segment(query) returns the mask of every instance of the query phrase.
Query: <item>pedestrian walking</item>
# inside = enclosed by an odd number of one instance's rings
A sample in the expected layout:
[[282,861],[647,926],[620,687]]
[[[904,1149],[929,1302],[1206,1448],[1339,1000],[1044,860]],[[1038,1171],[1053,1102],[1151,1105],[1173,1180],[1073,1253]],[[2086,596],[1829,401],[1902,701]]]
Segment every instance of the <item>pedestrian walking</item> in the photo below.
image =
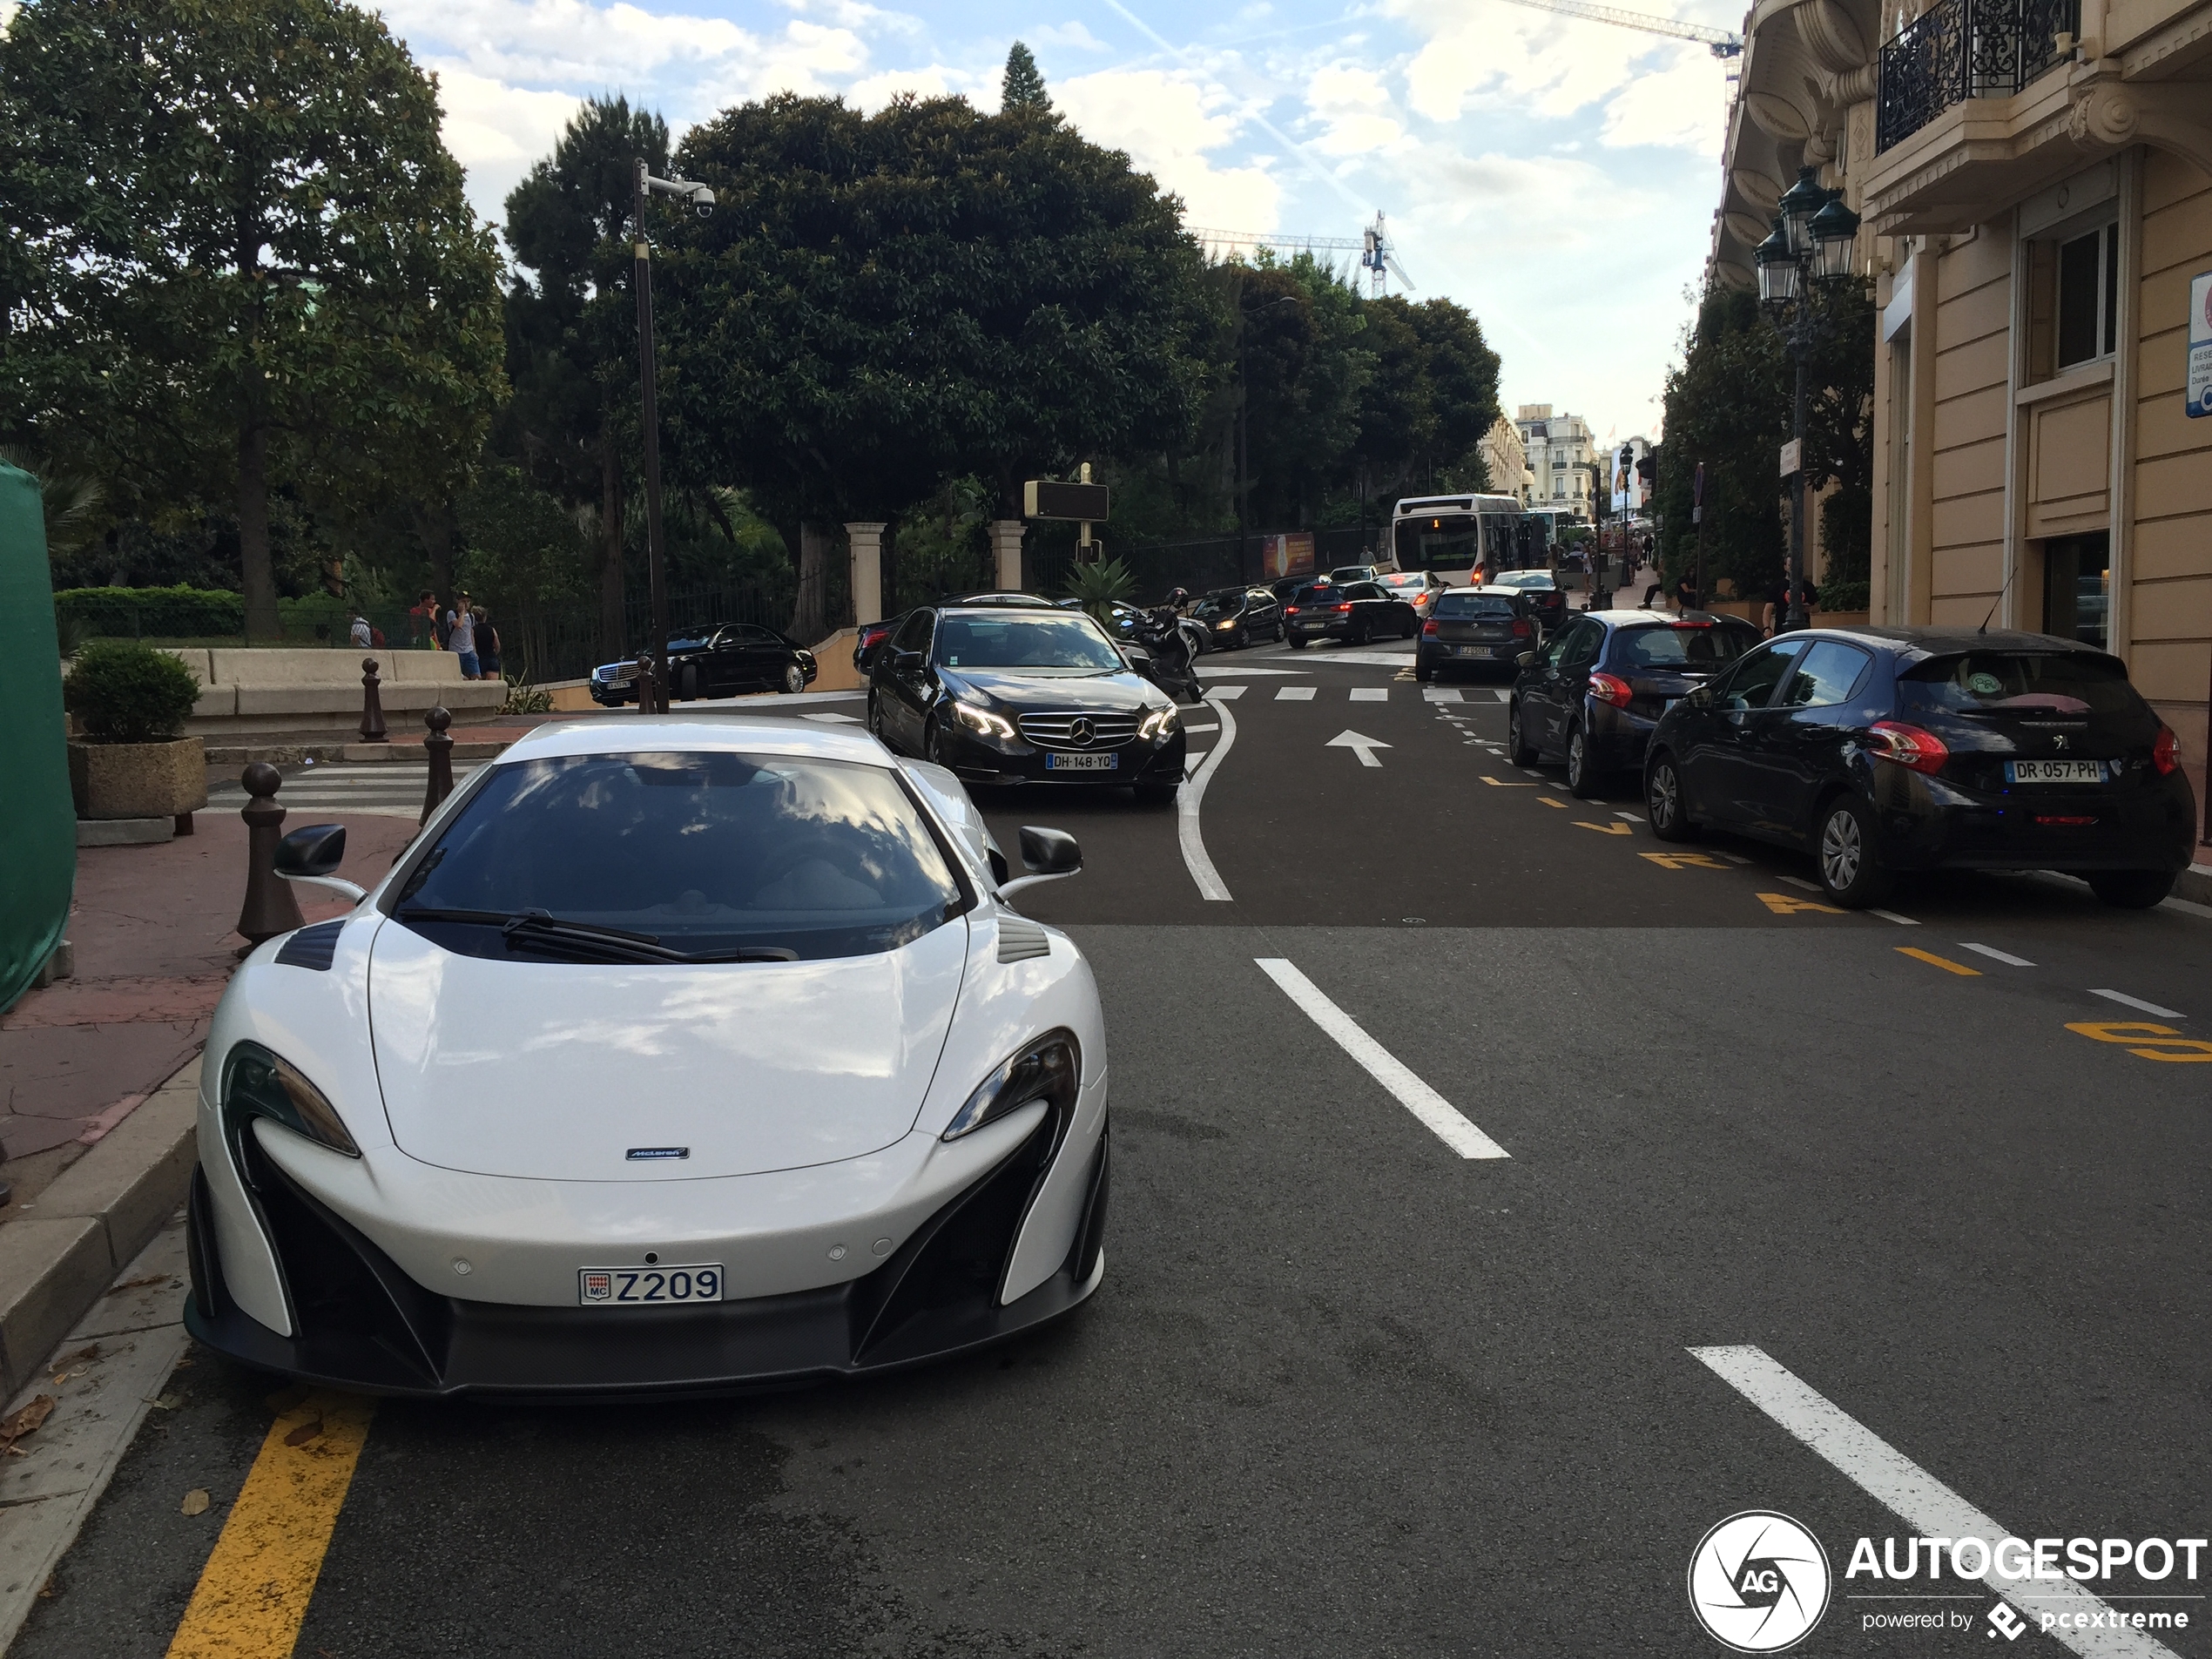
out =
[[442,649],[443,644],[443,631],[441,625],[439,607],[434,590],[426,589],[421,591],[416,604],[409,609],[410,645],[419,649]]
[[[1789,630],[1788,617],[1790,590],[1786,577],[1774,584],[1770,591],[1763,617],[1764,631],[1769,638]],[[1811,580],[1805,579],[1799,590],[1800,602],[1809,627],[1818,608],[1817,592]]]
[[481,675],[481,665],[475,649],[474,616],[469,605],[468,594],[464,590],[456,595],[455,608],[447,615],[447,647],[459,658],[463,679],[476,680]]
[[502,676],[499,635],[492,624],[486,607],[477,605],[473,611],[476,651],[481,669],[481,678],[487,681],[499,680]]

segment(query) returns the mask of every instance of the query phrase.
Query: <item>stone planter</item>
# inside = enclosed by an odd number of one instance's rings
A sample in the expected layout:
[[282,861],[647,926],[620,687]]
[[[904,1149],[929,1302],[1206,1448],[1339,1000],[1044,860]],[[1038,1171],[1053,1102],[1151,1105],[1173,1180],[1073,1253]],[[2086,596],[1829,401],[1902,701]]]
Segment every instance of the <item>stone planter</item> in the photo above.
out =
[[172,741],[140,744],[69,743],[69,769],[76,812],[80,819],[178,818],[205,806],[208,799],[203,743],[195,737]]

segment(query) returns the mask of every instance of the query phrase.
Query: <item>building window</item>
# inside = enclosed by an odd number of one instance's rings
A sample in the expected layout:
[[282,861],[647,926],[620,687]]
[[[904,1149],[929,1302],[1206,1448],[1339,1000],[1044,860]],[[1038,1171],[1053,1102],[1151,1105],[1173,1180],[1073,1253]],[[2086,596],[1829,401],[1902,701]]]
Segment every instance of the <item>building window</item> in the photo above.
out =
[[2057,366],[2060,370],[2115,352],[2117,312],[2118,225],[2110,225],[2060,244],[2057,258]]
[[1556,500],[1564,499],[1566,493],[1564,480],[1554,479],[1553,489],[1553,498]]
[[2108,650],[2109,557],[2107,533],[2100,533],[2056,539],[2046,544],[2046,567],[2044,632]]

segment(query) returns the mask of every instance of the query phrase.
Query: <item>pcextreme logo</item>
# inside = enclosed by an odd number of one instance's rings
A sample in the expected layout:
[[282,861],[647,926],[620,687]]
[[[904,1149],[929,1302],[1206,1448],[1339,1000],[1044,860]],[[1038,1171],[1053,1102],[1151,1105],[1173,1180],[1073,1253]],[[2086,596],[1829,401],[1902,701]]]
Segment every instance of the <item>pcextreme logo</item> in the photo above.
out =
[[1705,1630],[1725,1647],[1743,1653],[1772,1653],[1794,1646],[1815,1628],[1831,1600],[1831,1568],[1824,1548],[1810,1531],[1793,1519],[1775,1512],[1751,1510],[1731,1515],[1709,1530],[1694,1551],[1689,1572],[1689,1593],[1693,1612]]

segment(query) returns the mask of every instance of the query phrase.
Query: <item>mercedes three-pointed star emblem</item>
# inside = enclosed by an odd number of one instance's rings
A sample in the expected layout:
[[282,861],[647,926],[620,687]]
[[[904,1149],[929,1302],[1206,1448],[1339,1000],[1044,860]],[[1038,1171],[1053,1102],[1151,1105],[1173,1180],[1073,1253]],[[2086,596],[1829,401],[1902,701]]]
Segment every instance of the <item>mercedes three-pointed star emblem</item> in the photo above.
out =
[[1070,739],[1077,747],[1088,747],[1093,743],[1095,737],[1095,728],[1091,720],[1087,717],[1078,716],[1071,722],[1069,732]]

